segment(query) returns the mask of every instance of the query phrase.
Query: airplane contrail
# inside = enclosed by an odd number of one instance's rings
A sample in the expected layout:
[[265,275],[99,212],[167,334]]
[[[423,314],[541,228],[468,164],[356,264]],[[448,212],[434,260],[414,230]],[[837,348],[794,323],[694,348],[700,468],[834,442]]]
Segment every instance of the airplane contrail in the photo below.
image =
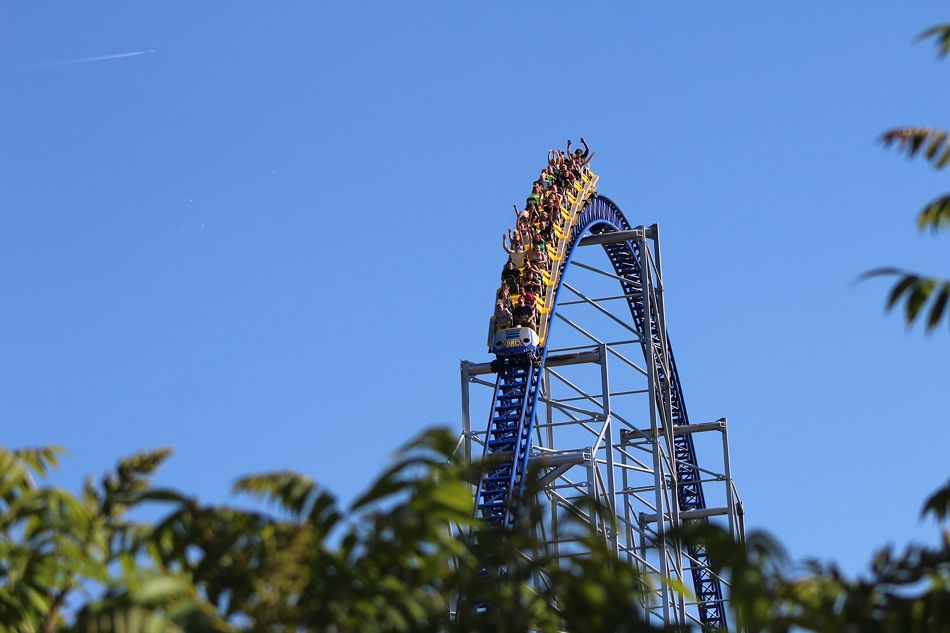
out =
[[153,49],[104,55],[71,59],[67,60],[39,63],[35,66],[54,66],[69,65],[104,61],[134,57],[149,54],[157,52]]

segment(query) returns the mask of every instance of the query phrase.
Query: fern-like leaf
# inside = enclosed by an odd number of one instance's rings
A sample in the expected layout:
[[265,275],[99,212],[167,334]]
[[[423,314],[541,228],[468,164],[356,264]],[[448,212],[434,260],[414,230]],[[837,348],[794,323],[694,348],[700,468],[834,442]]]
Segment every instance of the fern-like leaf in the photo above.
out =
[[930,298],[937,283],[935,279],[912,276],[914,282],[905,302],[905,319],[908,324],[912,324],[921,313],[924,305]]
[[927,332],[932,331],[938,324],[941,317],[945,313],[948,298],[950,298],[950,282],[944,282],[939,285],[940,289],[931,307],[927,322]]
[[922,516],[931,515],[939,521],[943,521],[950,517],[950,480],[944,486],[936,491],[926,500],[921,513]]
[[[882,268],[869,271],[861,276],[861,280],[874,277],[887,276],[898,277],[897,281],[892,287],[886,303],[886,309],[890,310],[900,303],[904,303],[904,318],[907,325],[911,326],[923,313],[927,312],[926,329],[929,334],[947,313],[947,304],[950,299],[950,281],[908,272],[894,268]],[[925,309],[929,304],[929,310]]]
[[305,475],[292,471],[280,471],[244,477],[236,482],[234,488],[236,492],[248,493],[265,499],[278,505],[295,516],[302,516],[306,513],[314,497],[319,491],[318,487],[314,481]]
[[950,224],[950,194],[939,197],[932,201],[922,210],[918,216],[918,225],[920,230],[923,231],[929,228],[932,232],[936,232],[941,229]]
[[101,511],[105,516],[117,517],[124,513],[128,508],[138,502],[140,495],[149,489],[151,476],[155,471],[172,453],[172,449],[167,448],[139,452],[121,460],[114,471],[105,475],[101,481],[101,487],[103,491],[101,502]]
[[940,59],[944,58],[950,51],[950,24],[941,24],[928,29],[918,36],[918,40],[934,39],[937,47],[937,54]]
[[923,148],[923,156],[937,169],[941,169],[950,163],[950,136],[946,131],[934,128],[918,127],[905,127],[888,130],[882,135],[881,141],[887,148],[895,144],[898,150],[906,153],[909,159],[917,156]]
[[342,516],[338,509],[336,498],[331,493],[322,489],[309,477],[293,471],[280,471],[276,472],[243,477],[234,484],[235,492],[250,494],[274,503],[297,518],[305,519],[322,533],[327,533],[341,520]]
[[65,454],[65,450],[57,445],[34,448],[22,448],[14,451],[15,455],[37,474],[45,476],[50,469],[58,466],[58,456]]

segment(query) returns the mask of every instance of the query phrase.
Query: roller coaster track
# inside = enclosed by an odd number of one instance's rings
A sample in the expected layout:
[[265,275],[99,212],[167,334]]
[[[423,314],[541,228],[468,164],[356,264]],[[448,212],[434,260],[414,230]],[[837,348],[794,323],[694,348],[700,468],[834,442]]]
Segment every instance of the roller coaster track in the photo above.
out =
[[[497,376],[485,444],[488,467],[482,475],[476,493],[477,510],[486,521],[503,529],[510,527],[515,519],[511,511],[524,489],[539,389],[547,352],[546,338],[554,320],[562,281],[580,240],[586,236],[631,230],[631,226],[617,206],[603,195],[580,196],[572,210],[559,261],[546,301],[547,321],[542,325],[544,346],[537,355],[495,360]],[[669,339],[655,302],[650,301],[650,315],[644,308],[644,258],[648,257],[636,239],[602,244],[621,285],[647,362],[652,360],[655,384],[668,386],[658,390],[657,407],[668,412],[669,420],[663,420],[674,428],[689,424],[682,388]],[[687,549],[692,562],[690,567],[700,620],[705,630],[721,630],[727,628],[720,580],[711,573],[708,554],[704,545],[692,545]],[[677,502],[680,513],[706,509],[706,504],[692,434],[674,434],[671,451],[675,460]]]

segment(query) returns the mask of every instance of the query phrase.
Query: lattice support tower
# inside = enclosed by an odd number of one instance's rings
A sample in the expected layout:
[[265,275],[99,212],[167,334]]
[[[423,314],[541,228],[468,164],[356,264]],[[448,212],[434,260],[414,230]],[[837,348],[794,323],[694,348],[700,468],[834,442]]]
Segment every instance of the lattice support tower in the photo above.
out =
[[[547,348],[532,425],[528,463],[541,472],[537,502],[545,506],[538,536],[556,559],[586,555],[566,521],[579,520],[591,525],[620,558],[636,568],[648,586],[640,606],[643,618],[658,624],[700,625],[708,629],[726,628],[725,607],[729,584],[713,572],[704,547],[685,548],[675,536],[675,528],[694,521],[720,521],[735,539],[744,539],[742,505],[732,478],[727,419],[690,425],[667,333],[658,226],[604,230],[576,236],[575,252],[604,251],[610,265],[571,261],[572,274],[560,283],[569,296],[562,295],[554,315],[559,325],[553,337],[577,344]],[[472,399],[477,395],[488,398],[496,385],[492,363],[461,361],[462,445],[466,460],[483,455],[487,431],[472,422]],[[599,293],[572,278],[574,269],[621,287],[622,293]],[[636,274],[625,274],[624,252],[640,254]],[[695,594],[690,600],[670,587],[692,586]],[[602,325],[588,324],[583,314],[596,316]],[[590,507],[606,508],[607,516],[591,513]],[[604,321],[613,325],[613,331],[602,333]],[[697,459],[697,445],[702,449],[703,465]],[[543,576],[535,583],[549,582]]]

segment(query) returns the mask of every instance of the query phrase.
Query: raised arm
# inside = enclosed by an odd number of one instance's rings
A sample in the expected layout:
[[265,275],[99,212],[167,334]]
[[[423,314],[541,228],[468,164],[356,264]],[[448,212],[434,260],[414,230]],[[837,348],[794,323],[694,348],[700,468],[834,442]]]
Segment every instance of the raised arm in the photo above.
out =
[[503,232],[502,239],[502,244],[504,251],[510,255],[511,254],[515,252],[513,249],[509,249],[506,242],[506,236]]
[[590,155],[590,149],[588,145],[583,137],[581,137],[580,140],[584,147],[584,151],[582,155],[582,158],[587,159]]

